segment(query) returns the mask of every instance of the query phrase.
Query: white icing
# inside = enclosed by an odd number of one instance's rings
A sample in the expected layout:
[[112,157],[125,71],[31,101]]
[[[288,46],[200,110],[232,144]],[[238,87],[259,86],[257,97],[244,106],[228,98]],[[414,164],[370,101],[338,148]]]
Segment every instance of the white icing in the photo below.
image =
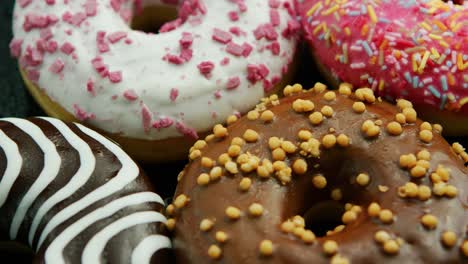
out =
[[[163,204],[163,202],[159,195],[149,192],[143,192],[124,196],[126,197],[119,198],[100,208],[99,208],[83,217],[68,227],[56,237],[46,250],[45,255],[46,263],[65,263],[65,259],[63,257],[63,251],[70,241],[90,226],[100,220],[110,217],[119,211],[127,207],[144,203],[155,202]],[[161,219],[165,218],[161,215]],[[92,263],[90,262],[82,262],[85,263]]]
[[81,261],[84,263],[100,263],[101,255],[106,245],[111,238],[119,233],[119,232],[137,225],[151,223],[159,222],[163,222],[166,220],[164,216],[157,212],[149,211],[144,212],[139,212],[123,217],[109,225],[97,233],[86,245],[83,252]]
[[11,123],[30,136],[44,153],[44,165],[42,170],[36,180],[21,200],[15,213],[10,228],[10,239],[14,240],[17,236],[17,234],[26,214],[30,207],[36,200],[40,193],[45,190],[50,183],[55,179],[59,171],[61,163],[61,159],[57,151],[54,143],[50,140],[47,137],[38,126],[27,120],[14,118],[5,118],[1,120]]
[[[293,5],[293,0],[280,0],[281,4],[279,8],[280,25],[274,29],[278,34],[278,42],[280,46],[280,56],[274,56],[265,46],[272,43],[264,39],[257,40],[252,32],[261,24],[270,23],[270,9],[268,0],[246,0],[247,12],[239,12],[239,21],[230,21],[227,12],[239,10],[236,1],[224,0],[203,0],[207,10],[205,15],[191,16],[186,23],[172,31],[155,35],[146,34],[132,29],[110,5],[111,0],[97,0],[97,15],[88,18],[78,27],[69,24],[60,19],[67,10],[73,14],[84,11],[84,3],[88,0],[76,0],[49,5],[44,1],[34,1],[22,9],[17,1],[14,13],[15,18],[13,29],[15,39],[23,39],[22,49],[23,55],[27,46],[35,47],[41,31],[36,29],[27,32],[22,28],[27,14],[36,14],[40,15],[53,14],[60,18],[56,24],[49,27],[53,33],[53,40],[57,41],[60,46],[67,41],[75,46],[76,59],[59,51],[52,54],[45,53],[42,64],[31,68],[39,71],[40,75],[38,86],[70,113],[75,113],[75,104],[88,113],[96,115],[94,119],[88,119],[88,123],[107,132],[118,133],[128,137],[155,140],[181,136],[174,125],[160,130],[153,128],[146,132],[142,124],[142,109],[145,105],[150,112],[149,116],[153,122],[166,117],[199,131],[209,130],[214,124],[222,122],[234,112],[245,112],[252,108],[265,94],[261,80],[252,85],[247,79],[247,64],[264,64],[269,68],[268,81],[274,76],[282,76],[282,67],[293,60],[297,39],[286,39],[281,34],[287,27],[287,22],[292,19],[282,3]],[[253,51],[247,58],[234,56],[226,52],[226,45],[213,41],[212,36],[215,27],[228,32],[233,25],[240,28],[247,34],[238,36],[231,34],[235,43],[241,45],[245,42],[253,46]],[[171,64],[161,59],[168,53],[178,55],[180,51],[179,42],[183,32],[190,32],[195,36],[192,47],[193,57],[182,65]],[[129,46],[122,40],[114,44],[109,44],[110,51],[100,54],[96,42],[97,31],[113,32],[124,31],[133,42]],[[101,78],[91,65],[91,60],[101,54],[105,64],[109,66],[109,71],[123,71],[123,80],[119,83],[111,83],[108,78]],[[211,61],[216,65],[209,79],[200,74],[197,65],[204,61]],[[49,69],[56,59],[60,59],[66,64],[60,75],[52,73]],[[233,90],[226,90],[227,79],[235,76],[240,77],[240,86]],[[139,98],[134,101],[126,100],[122,94],[129,89],[133,90]],[[86,82],[91,78],[95,83],[95,96],[87,91]],[[175,87],[180,93],[175,101],[170,101],[170,92]],[[133,1],[123,1],[122,9],[129,8],[132,13]],[[226,57],[230,59],[230,64],[223,66],[219,62]],[[143,1],[146,6],[160,1]],[[214,95],[218,90],[222,97],[217,99]],[[71,30],[71,35],[66,34],[66,30]]]
[[155,253],[161,249],[166,248],[171,248],[171,242],[168,237],[160,235],[151,235],[142,240],[134,250],[132,253],[131,262],[133,264],[143,264],[150,263],[152,257]]
[[137,178],[139,174],[139,168],[122,149],[101,135],[94,131],[81,125],[77,124],[77,126],[81,131],[99,142],[117,157],[122,166],[117,175],[104,184],[95,189],[84,197],[68,206],[51,218],[43,230],[39,239],[38,246],[37,248],[40,248],[45,239],[50,232],[59,225],[82,210],[98,201],[115,193],[122,189]]
[[5,154],[6,158],[6,168],[2,178],[0,182],[0,208],[3,206],[8,197],[10,191],[14,183],[18,177],[20,173],[22,166],[23,160],[19,151],[17,144],[7,136],[6,136],[2,130],[0,130],[0,146],[3,150]]
[[80,158],[80,167],[68,183],[43,203],[37,212],[32,222],[29,234],[29,242],[31,246],[38,227],[46,213],[54,206],[71,196],[81,187],[86,183],[94,171],[96,162],[94,155],[88,144],[78,136],[66,125],[60,120],[49,118],[41,118],[52,124],[62,135],[72,147],[78,151]]

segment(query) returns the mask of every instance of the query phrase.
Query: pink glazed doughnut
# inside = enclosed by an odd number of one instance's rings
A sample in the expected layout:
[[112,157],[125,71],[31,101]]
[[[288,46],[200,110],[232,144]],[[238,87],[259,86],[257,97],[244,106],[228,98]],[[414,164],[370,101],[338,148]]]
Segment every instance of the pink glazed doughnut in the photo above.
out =
[[458,135],[468,135],[468,4],[461,1],[455,1],[448,3],[438,0],[387,0],[379,1],[375,0],[365,1],[359,0],[339,1],[305,0],[300,2],[300,13],[306,37],[316,62],[321,70],[331,82],[343,81],[348,82],[357,87],[371,87],[377,95],[392,101],[401,98],[409,99],[421,115],[432,122],[444,124],[445,134]]
[[[245,112],[255,106],[258,100],[284,86],[291,72],[300,26],[296,19],[294,0],[134,0],[17,0],[14,12],[14,38],[10,45],[12,56],[17,57],[28,88],[49,115],[72,121],[78,120],[110,136],[135,158],[144,161],[165,161],[185,156],[190,146],[214,125],[225,120],[228,116]],[[178,18],[161,26],[158,34],[147,33],[134,29],[130,26],[135,17],[146,14],[148,8],[154,10],[178,10]],[[167,18],[167,13],[161,12],[149,15]]]

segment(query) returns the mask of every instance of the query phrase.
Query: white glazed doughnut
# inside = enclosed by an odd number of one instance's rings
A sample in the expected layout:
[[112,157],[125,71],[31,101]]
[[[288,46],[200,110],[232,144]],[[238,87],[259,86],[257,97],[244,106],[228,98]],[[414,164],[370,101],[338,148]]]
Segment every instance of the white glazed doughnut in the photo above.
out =
[[[117,134],[125,138],[153,141],[183,137],[197,138],[199,132],[204,132],[234,113],[245,112],[254,106],[258,100],[277,87],[286,75],[294,57],[297,41],[296,33],[300,26],[296,21],[293,0],[184,0],[77,0],[73,1],[37,0],[18,0],[15,7],[13,28],[14,38],[10,45],[12,55],[18,57],[20,66],[28,81],[41,90],[45,96],[79,120],[110,134]],[[178,18],[163,25],[159,34],[149,34],[130,28],[132,18],[147,6],[172,5],[178,9]],[[43,105],[47,113],[55,115],[48,107]]]

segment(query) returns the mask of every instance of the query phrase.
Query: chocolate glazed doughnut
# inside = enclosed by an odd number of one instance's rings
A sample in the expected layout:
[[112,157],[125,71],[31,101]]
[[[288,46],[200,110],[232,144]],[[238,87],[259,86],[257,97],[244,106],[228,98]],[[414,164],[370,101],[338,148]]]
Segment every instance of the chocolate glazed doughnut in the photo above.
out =
[[[189,156],[192,160],[181,174],[174,201],[166,210],[171,217],[166,224],[173,232],[177,263],[459,263],[468,261],[467,229],[468,225],[468,172],[463,163],[468,161],[468,155],[460,144],[449,145],[440,135],[441,127],[417,120],[417,114],[408,101],[400,100],[397,108],[376,98],[369,88],[360,88],[353,93],[350,85],[342,84],[339,91],[327,91],[325,85],[317,84],[309,91],[304,91],[300,85],[289,86],[283,91],[288,97],[280,101],[275,97],[265,98],[257,108],[226,128],[219,125],[215,127],[212,135],[194,145]],[[337,222],[321,233],[318,222]]]
[[0,216],[0,237],[8,237],[13,240],[29,245],[36,253],[34,262],[41,263],[165,263],[170,256],[171,241],[164,235],[162,223],[167,220],[160,212],[163,207],[163,202],[160,196],[155,193],[149,181],[136,164],[116,145],[97,133],[81,125],[63,122],[53,118],[37,118],[27,119],[6,118],[0,120]]

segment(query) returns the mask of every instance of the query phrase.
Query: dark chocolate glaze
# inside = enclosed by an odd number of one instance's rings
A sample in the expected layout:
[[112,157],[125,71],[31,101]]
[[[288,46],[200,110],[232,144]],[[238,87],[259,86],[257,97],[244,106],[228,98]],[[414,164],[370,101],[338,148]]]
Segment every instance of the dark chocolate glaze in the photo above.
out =
[[[32,118],[27,120],[31,124],[38,127],[54,145],[61,159],[59,173],[50,177],[56,177],[40,193],[29,208],[19,228],[18,234],[15,239],[9,235],[13,218],[21,201],[37,180],[45,164],[44,154],[37,142],[38,138],[10,122],[0,119],[0,131],[16,143],[20,154],[23,160],[20,173],[14,182],[3,205],[0,204],[0,237],[12,239],[24,244],[28,244],[36,253],[34,263],[49,263],[44,256],[52,243],[68,228],[88,215],[104,207],[117,199],[138,194],[148,194],[135,202],[121,205],[118,210],[106,217],[97,219],[90,224],[70,240],[67,244],[63,245],[62,255],[64,263],[81,263],[83,252],[88,242],[97,234],[119,220],[137,213],[144,213],[149,212],[160,216],[161,220],[129,225],[118,232],[105,242],[105,246],[100,256],[101,263],[132,263],[131,257],[135,249],[145,238],[155,235],[166,235],[163,226],[165,219],[160,213],[163,208],[162,200],[155,192],[149,180],[123,152],[116,154],[113,150],[108,148],[109,144],[116,146],[112,142],[94,138],[89,134],[80,129],[76,124],[68,123],[64,125],[87,144],[95,158],[96,162],[89,179],[70,195],[53,206],[44,216],[40,222],[31,244],[27,243],[33,220],[42,205],[71,181],[81,166],[87,166],[81,163],[80,153],[70,144],[53,123],[41,118]],[[52,219],[63,210],[82,199],[117,176],[121,170],[125,170],[129,164],[134,168],[136,177],[128,182],[123,188],[117,188],[109,194],[86,206],[81,210],[73,214],[68,215],[66,219],[50,231],[38,249],[41,234]],[[149,257],[150,263],[167,263],[171,258],[170,250],[162,248]],[[8,163],[20,161],[8,160],[5,149],[0,148],[0,185],[2,183]],[[130,163],[125,164],[119,159],[119,155],[125,155]],[[57,262],[53,254],[49,262]]]
[[[252,121],[244,117],[228,127],[228,136],[222,139],[212,139],[202,151],[201,156],[217,160],[221,154],[226,153],[233,137],[242,137],[247,128],[258,132],[259,140],[254,143],[246,143],[242,148],[242,153],[249,152],[261,158],[273,159],[268,144],[269,138],[275,136],[299,144],[298,132],[303,129],[310,130],[315,138],[321,140],[333,127],[334,135],[345,134],[350,138],[350,145],[346,148],[338,146],[328,149],[321,148],[320,158],[306,158],[309,170],[301,176],[293,173],[291,183],[282,185],[274,175],[266,180],[260,179],[256,173],[244,174],[239,168],[239,174],[229,174],[224,168],[222,178],[205,186],[197,185],[197,176],[210,170],[201,166],[201,158],[197,158],[187,165],[174,197],[184,194],[191,200],[183,209],[176,209],[173,216],[176,221],[173,243],[178,263],[330,263],[331,258],[323,253],[322,246],[325,240],[335,240],[338,244],[338,254],[352,263],[467,263],[468,259],[459,248],[468,235],[468,170],[449,144],[435,131],[433,141],[425,143],[419,139],[420,122],[403,124],[403,134],[394,137],[385,130],[387,125],[400,110],[384,101],[366,105],[367,110],[360,115],[352,110],[353,100],[337,93],[337,99],[332,102],[323,100],[323,93],[307,92],[282,99],[280,105],[268,107],[275,115],[274,121],[266,123],[260,119]],[[318,203],[331,200],[330,193],[333,188],[341,188],[343,195],[342,203],[350,203],[361,206],[363,210],[355,222],[348,224],[342,232],[320,237],[313,244],[307,244],[295,236],[281,231],[280,226],[286,220],[296,215],[301,215]],[[429,175],[441,164],[452,172],[448,183],[458,188],[458,195],[453,198],[431,196],[426,202],[415,198],[401,198],[398,194],[398,188],[409,181],[433,187]],[[400,168],[399,159],[402,154],[416,153],[425,148],[431,153],[430,168],[426,176],[420,179],[411,178],[409,171]],[[299,98],[314,101],[316,111],[328,104],[335,110],[332,118],[326,118],[321,125],[312,125],[308,118],[310,113],[297,113],[292,108],[292,103]],[[385,253],[382,246],[374,240],[374,234],[380,230],[386,230],[390,235],[403,239],[398,254],[392,255]],[[394,215],[393,224],[385,224],[367,214],[367,206],[375,201],[384,209],[390,209]],[[382,120],[380,136],[374,138],[366,138],[361,130],[362,123],[367,120]],[[431,231],[422,226],[420,219],[426,212],[438,217],[438,226]],[[441,234],[449,230],[455,232],[457,237],[456,245],[450,248],[441,244]],[[274,248],[272,256],[267,257],[261,256],[258,245],[265,239],[271,240]],[[323,174],[327,180],[327,188],[318,190],[312,184],[312,175]],[[253,217],[248,214],[248,206],[254,202],[262,205],[264,209],[263,216]],[[229,220],[224,211],[229,205],[241,209],[241,217],[237,220]],[[222,251],[221,257],[215,261],[208,256],[209,245],[218,245]],[[359,186],[354,178],[363,171],[371,177],[368,186]],[[252,185],[247,192],[240,191],[238,186],[243,176],[252,178]],[[206,218],[213,220],[215,225],[208,231],[200,231],[200,222]],[[224,243],[218,243],[215,238],[216,231],[224,231],[230,238]],[[285,163],[290,164],[302,156],[297,152],[286,157]],[[389,188],[386,192],[378,189],[380,185]]]

